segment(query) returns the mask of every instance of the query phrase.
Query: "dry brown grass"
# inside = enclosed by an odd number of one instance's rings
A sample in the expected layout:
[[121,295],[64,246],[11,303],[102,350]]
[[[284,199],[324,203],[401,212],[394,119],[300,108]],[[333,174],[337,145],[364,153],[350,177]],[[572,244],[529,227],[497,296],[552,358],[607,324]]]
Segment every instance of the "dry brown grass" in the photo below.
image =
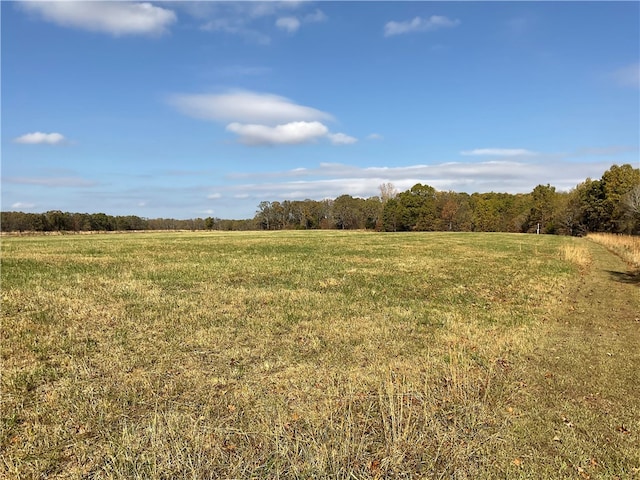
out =
[[592,262],[592,257],[587,247],[576,239],[572,242],[561,246],[560,251],[562,258],[577,265],[582,271],[586,271],[590,266]]
[[634,269],[635,272],[640,273],[640,236],[625,235],[617,234],[595,233],[589,233],[587,238],[602,245],[619,256]]

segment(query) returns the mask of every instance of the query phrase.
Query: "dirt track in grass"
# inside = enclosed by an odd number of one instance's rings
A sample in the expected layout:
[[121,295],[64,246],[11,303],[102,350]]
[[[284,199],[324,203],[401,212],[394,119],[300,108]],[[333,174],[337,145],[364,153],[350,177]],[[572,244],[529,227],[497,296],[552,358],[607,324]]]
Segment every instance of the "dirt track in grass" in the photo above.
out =
[[511,462],[521,471],[519,476],[528,477],[534,473],[552,478],[640,478],[640,284],[624,262],[601,246],[592,243],[589,247],[593,261],[576,283],[572,292],[553,316],[548,318],[549,326],[548,333],[540,342],[525,369],[527,394],[522,403],[523,410],[515,426],[523,453]]

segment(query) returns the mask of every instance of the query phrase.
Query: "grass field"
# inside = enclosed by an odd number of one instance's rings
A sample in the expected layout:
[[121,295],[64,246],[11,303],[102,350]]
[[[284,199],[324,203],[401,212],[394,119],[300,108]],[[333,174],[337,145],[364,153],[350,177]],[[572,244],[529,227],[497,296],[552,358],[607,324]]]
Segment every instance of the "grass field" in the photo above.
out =
[[603,478],[640,478],[640,293],[622,260],[587,239],[537,235],[420,233],[388,234],[332,231],[79,235],[2,239],[2,415],[0,474],[3,478],[188,479],[225,478]]

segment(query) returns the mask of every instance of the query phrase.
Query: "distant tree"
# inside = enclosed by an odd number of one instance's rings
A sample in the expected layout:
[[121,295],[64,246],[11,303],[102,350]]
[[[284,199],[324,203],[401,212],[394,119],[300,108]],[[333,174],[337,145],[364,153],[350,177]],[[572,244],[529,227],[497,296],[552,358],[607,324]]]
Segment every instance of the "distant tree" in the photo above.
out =
[[397,198],[393,198],[387,200],[383,207],[382,218],[383,230],[389,232],[395,232],[402,229],[402,212],[403,208]]
[[634,223],[627,213],[627,209],[625,201],[627,195],[635,188],[640,185],[640,169],[634,168],[628,164],[620,166],[614,165],[602,175],[601,181],[603,194],[604,223],[603,227],[605,231],[610,231],[616,233],[630,233],[633,229]]
[[529,232],[537,231],[538,225],[540,228],[540,233],[548,233],[552,234],[557,233],[559,226],[558,218],[559,202],[555,187],[548,185],[539,185],[535,187],[531,194],[531,206],[527,223]]
[[360,205],[364,202],[364,200],[355,198],[349,195],[342,195],[333,202],[332,212],[336,227],[339,229],[352,229],[363,228],[363,212]]
[[287,212],[285,208],[286,204],[283,204],[278,201],[273,201],[275,202],[271,202],[271,206],[270,210],[271,214],[271,224],[273,229],[280,230],[285,228],[286,222]]
[[258,210],[256,214],[255,218],[259,225],[261,229],[270,230],[272,226],[272,221],[271,202],[267,201],[262,201],[258,206]]
[[364,223],[364,228],[371,229],[382,230],[382,223],[381,218],[382,216],[383,204],[380,197],[375,196],[365,199],[361,206]]
[[438,225],[438,230],[447,230],[449,231],[460,230],[460,223],[459,212],[462,213],[463,205],[462,199],[465,198],[460,194],[450,191],[448,192],[437,192],[436,197],[436,209],[439,220]]
[[472,210],[472,223],[474,231],[489,232],[501,231],[503,222],[502,219],[503,215],[501,211],[502,201],[498,194],[492,193],[483,193],[485,194],[474,193],[471,197],[470,201]]
[[632,224],[632,231],[629,233],[640,233],[640,184],[636,185],[623,196],[622,201],[624,209]]
[[380,195],[380,199],[383,205],[389,200],[395,198],[398,192],[393,183],[388,182],[381,184],[379,187]]

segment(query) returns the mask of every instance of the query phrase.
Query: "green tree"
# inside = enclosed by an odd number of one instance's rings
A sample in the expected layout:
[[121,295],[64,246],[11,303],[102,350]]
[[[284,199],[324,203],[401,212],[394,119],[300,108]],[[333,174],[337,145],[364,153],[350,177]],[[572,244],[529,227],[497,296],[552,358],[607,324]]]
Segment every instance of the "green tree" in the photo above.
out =
[[603,208],[604,212],[603,227],[604,230],[616,233],[630,233],[633,229],[635,222],[631,221],[627,214],[624,199],[634,188],[640,185],[640,169],[634,168],[628,164],[621,165],[623,166],[614,165],[602,175],[601,181],[603,194]]
[[536,231],[540,227],[540,233],[547,233],[551,234],[558,233],[559,225],[558,217],[559,203],[558,195],[554,186],[548,185],[539,185],[535,187],[531,194],[531,206],[527,223],[529,232]]

